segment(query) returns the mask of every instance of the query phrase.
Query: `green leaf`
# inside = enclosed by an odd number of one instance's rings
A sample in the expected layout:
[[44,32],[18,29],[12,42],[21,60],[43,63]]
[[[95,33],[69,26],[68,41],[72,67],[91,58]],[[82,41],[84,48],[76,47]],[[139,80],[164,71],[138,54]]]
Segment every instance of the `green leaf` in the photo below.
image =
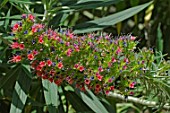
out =
[[132,6],[137,6],[139,4],[139,0],[130,0],[131,7]]
[[161,24],[159,24],[157,28],[157,36],[156,45],[157,47],[156,48],[159,53],[161,51],[162,53],[163,49],[163,41],[162,37]]
[[49,113],[56,113],[57,111],[58,106],[60,102],[59,103],[58,89],[57,85],[53,82],[52,83],[47,80],[42,80],[42,82],[44,93],[46,104],[48,108]]
[[[5,29],[6,30],[7,30],[9,23],[9,19],[7,17],[5,20],[5,27],[4,25]],[[6,16],[9,17],[10,17],[11,7],[8,11]]]
[[[0,63],[0,83],[2,84],[3,83],[2,78],[3,78],[7,75],[3,75],[3,73],[5,73],[9,72],[10,68],[10,65],[5,63]],[[0,86],[0,88],[1,88],[1,87]]]
[[89,112],[87,113],[92,112],[92,109],[89,108],[83,101],[84,100],[80,100],[82,99],[75,93],[71,91],[69,91],[65,92],[65,94],[67,99],[73,107],[77,112]]
[[98,7],[106,6],[118,3],[119,2],[124,0],[79,0],[78,2],[73,5],[69,6],[69,7],[77,10],[90,9],[94,9]]
[[5,55],[8,48],[8,46],[6,47],[4,47],[2,52],[0,52],[0,59],[2,59]]
[[13,85],[14,82],[15,84],[16,79],[18,76],[18,72],[20,71],[21,67],[22,66],[18,65],[17,66],[10,70],[1,80],[0,88],[2,88],[4,86],[8,86],[9,88],[9,85]]
[[50,20],[49,26],[52,26],[54,28],[59,28],[57,27],[65,21],[65,18],[66,20],[69,15],[70,14],[66,13],[62,12],[64,13],[60,13],[53,17],[54,18]]
[[0,40],[4,42],[4,43],[8,45],[9,44],[10,44],[9,40],[5,39],[5,36],[4,38],[0,36]]
[[42,4],[42,2],[40,1],[34,2],[22,0],[9,0],[9,2],[12,2],[22,4],[26,4],[33,5],[38,4]]
[[102,103],[108,111],[110,113],[116,113],[116,103],[114,98],[110,98],[109,97],[105,98],[101,98],[101,101]]
[[150,3],[145,3],[145,4],[130,8],[123,11],[119,12],[115,14],[110,15],[102,18],[90,21],[80,24],[74,27],[74,33],[83,33],[90,32],[98,30],[101,30],[107,27],[111,26],[124,20],[134,15],[142,10],[151,4],[153,2],[148,2]]
[[9,1],[7,0],[3,0],[3,1],[0,5],[0,10],[4,5],[5,7],[5,4]]
[[11,5],[17,8],[20,12],[25,13],[29,13],[26,8],[23,8],[22,6],[14,4],[13,2],[10,2]]
[[27,75],[28,71],[22,67],[20,71],[18,72],[19,76],[17,81],[16,81],[13,93],[11,106],[10,109],[10,113],[22,113],[22,111],[25,105],[27,99],[27,95],[29,91],[31,84],[31,78]]
[[78,92],[81,98],[94,112],[99,113],[109,113],[107,110],[102,104],[99,100],[91,91],[86,88],[87,91],[90,96],[88,96],[84,93],[82,92]]
[[32,106],[40,107],[44,107],[46,105],[42,103],[33,99],[29,97],[28,96],[28,100],[27,100],[29,104],[30,102]]

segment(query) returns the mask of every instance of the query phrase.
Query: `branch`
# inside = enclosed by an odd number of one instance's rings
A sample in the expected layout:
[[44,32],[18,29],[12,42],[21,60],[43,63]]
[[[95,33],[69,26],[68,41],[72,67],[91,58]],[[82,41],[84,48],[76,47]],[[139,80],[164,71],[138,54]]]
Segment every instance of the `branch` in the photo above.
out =
[[[120,94],[110,92],[108,96],[115,98],[122,99],[120,100],[125,100],[131,102],[132,102],[143,105],[148,106],[155,106],[153,107],[158,106],[158,103],[154,101],[143,100],[143,99],[138,98],[130,96],[129,95],[127,99],[124,98],[126,97]],[[169,111],[170,107],[169,104],[167,104],[163,106],[164,109],[168,109]]]

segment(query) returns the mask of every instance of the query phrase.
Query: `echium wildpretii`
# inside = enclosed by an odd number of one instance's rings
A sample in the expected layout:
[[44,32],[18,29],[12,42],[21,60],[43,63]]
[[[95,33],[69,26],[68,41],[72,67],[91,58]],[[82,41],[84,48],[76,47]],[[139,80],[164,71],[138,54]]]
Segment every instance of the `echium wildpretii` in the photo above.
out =
[[111,91],[118,90],[126,95],[133,94],[133,90],[136,86],[137,82],[136,79],[144,75],[145,73],[145,69],[150,68],[151,64],[153,61],[153,50],[142,50],[138,53],[134,51],[137,44],[134,36],[129,35],[125,36],[121,36],[114,38],[108,35],[104,35],[98,36],[92,33],[87,35],[82,36],[74,35],[71,31],[67,30],[60,32],[55,31],[51,29],[48,29],[42,24],[35,23],[35,19],[33,15],[29,14],[30,15],[22,14],[22,21],[15,24],[12,29],[12,33],[14,37],[14,42],[9,46],[16,51],[10,61],[16,63],[25,61],[30,62],[31,67],[37,76],[55,83],[58,85],[62,84],[64,82],[70,84],[83,91],[85,91],[85,85],[90,89],[96,93],[103,93],[107,94]]

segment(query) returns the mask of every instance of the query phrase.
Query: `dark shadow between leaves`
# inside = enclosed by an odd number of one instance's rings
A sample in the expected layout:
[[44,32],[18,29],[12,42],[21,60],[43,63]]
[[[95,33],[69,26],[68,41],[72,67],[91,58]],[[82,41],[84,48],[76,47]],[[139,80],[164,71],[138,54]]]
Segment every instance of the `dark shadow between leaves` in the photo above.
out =
[[[89,30],[90,28],[90,31],[94,31],[103,29],[107,27],[109,27],[109,25],[99,25],[95,23],[89,22],[84,22],[86,23],[79,24],[73,27],[73,32],[77,32],[78,30],[78,32],[82,31],[86,31],[85,32]],[[88,28],[88,29],[87,30],[87,28]]]

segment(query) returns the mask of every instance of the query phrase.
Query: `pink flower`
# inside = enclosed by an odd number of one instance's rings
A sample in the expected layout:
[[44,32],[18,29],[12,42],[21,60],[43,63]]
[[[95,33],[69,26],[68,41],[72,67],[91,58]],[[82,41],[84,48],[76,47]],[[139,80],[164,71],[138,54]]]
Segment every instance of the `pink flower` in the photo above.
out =
[[67,50],[67,56],[71,56],[71,52],[68,52]]
[[14,25],[12,29],[12,31],[17,31],[19,27],[19,24],[17,23],[15,24]]
[[66,42],[66,46],[70,46],[70,42]]
[[54,79],[52,78],[48,78],[48,80],[52,83]]
[[113,65],[112,64],[111,62],[108,62],[108,66],[109,68]]
[[98,69],[99,72],[103,72],[103,68],[100,66]]
[[69,30],[68,32],[67,36],[68,35],[70,39],[73,39],[74,36],[73,33],[72,34]]
[[126,70],[127,68],[126,64],[124,67],[123,65],[123,69]]
[[134,92],[130,92],[130,95],[134,95]]
[[96,72],[96,76],[100,76],[100,73],[98,72]]
[[67,56],[71,56],[72,51],[73,50],[69,48],[67,51]]
[[23,50],[25,46],[23,45],[25,44],[19,44],[20,51],[21,50]]
[[114,90],[114,86],[110,86],[110,91]]
[[38,61],[36,60],[31,63],[31,66],[34,70],[36,68],[37,64]]
[[15,56],[14,55],[11,61],[16,63],[20,61],[21,61],[21,56],[19,55]]
[[96,88],[94,93],[97,94],[98,94],[100,90],[97,89]]
[[79,48],[75,48],[76,52],[79,52],[81,50]]
[[58,79],[54,80],[54,83],[59,86],[60,84],[61,86],[62,80],[63,79]]
[[116,54],[118,54],[122,52],[122,50],[119,46],[117,50],[116,49]]
[[58,68],[61,69],[63,66],[62,62],[59,62],[58,64]]
[[47,60],[47,65],[50,66],[52,65],[52,61],[51,60]]
[[111,61],[113,62],[111,63],[114,63],[116,62],[116,60],[113,56]]
[[90,80],[88,79],[86,79],[84,80],[85,84],[89,85],[90,84]]
[[135,83],[133,82],[129,84],[130,89],[131,88],[134,88]]
[[136,38],[137,37],[132,36],[131,35],[130,40],[134,41]]
[[37,55],[38,53],[38,51],[34,50],[33,49],[33,53],[32,51],[33,55]]
[[56,72],[55,71],[54,69],[51,69],[49,73],[50,74],[53,76],[54,76]]
[[24,19],[28,16],[26,14],[22,14],[22,18]]
[[46,65],[45,61],[41,61],[39,64],[40,67],[44,67]]
[[36,68],[37,71],[41,71],[42,69],[42,68],[39,64]]
[[84,92],[86,91],[86,90],[84,86],[83,86],[79,89]]
[[109,83],[113,82],[113,79],[111,77],[108,81]]
[[71,79],[70,76],[68,76],[64,79],[67,81],[69,81]]
[[43,73],[41,71],[37,71],[36,74],[37,75],[41,77],[43,76]]
[[98,77],[97,75],[97,79],[100,81],[102,81],[103,76],[99,75]]
[[27,57],[29,60],[33,60],[34,59],[34,55],[31,53],[27,55]]
[[43,38],[44,37],[40,36],[38,41],[41,45],[44,41]]
[[34,33],[38,31],[36,30],[38,30],[36,26],[32,26],[32,30],[30,30]]
[[128,58],[124,58],[124,62],[129,63],[129,62]]
[[29,14],[28,17],[29,20],[34,21],[34,17],[35,18],[32,14]]
[[18,42],[13,42],[11,45],[12,49],[20,48],[19,47],[19,46]]
[[106,90],[105,93],[107,95],[111,92],[108,90]]
[[36,27],[41,29],[44,28],[44,25],[40,24],[37,24]]
[[99,81],[102,81],[103,76],[101,76],[99,72],[96,72],[96,76]]
[[74,47],[76,52],[79,52],[80,50],[78,45],[75,45]]
[[73,84],[73,79],[69,79],[68,82],[69,84]]
[[48,79],[48,75],[43,75],[42,78],[44,79]]
[[96,84],[95,88],[96,90],[100,90],[101,86],[98,84]]
[[84,67],[83,66],[79,66],[79,71],[82,71],[80,72],[84,71]]
[[74,67],[75,68],[77,69],[79,66],[79,64],[75,64]]
[[73,39],[74,36],[73,33],[70,33],[69,35],[70,39]]

